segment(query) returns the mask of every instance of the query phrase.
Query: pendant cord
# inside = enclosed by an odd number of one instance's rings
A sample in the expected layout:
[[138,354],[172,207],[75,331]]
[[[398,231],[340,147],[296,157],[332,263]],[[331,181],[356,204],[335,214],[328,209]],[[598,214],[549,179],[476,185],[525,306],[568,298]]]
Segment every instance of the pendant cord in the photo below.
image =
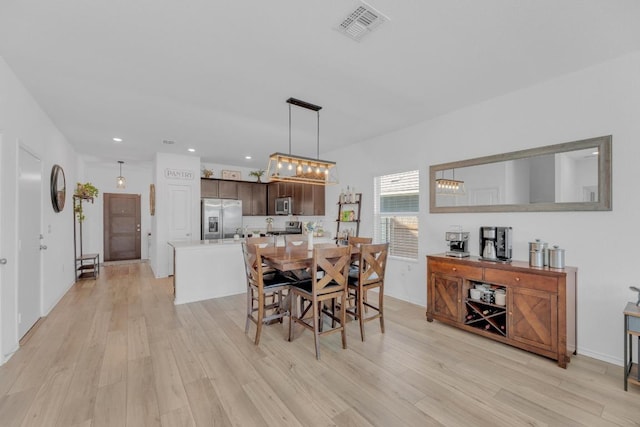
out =
[[319,111],[317,111],[317,158],[319,161],[319,138],[320,132],[319,119],[320,121]]
[[291,155],[291,104],[289,104],[289,155]]

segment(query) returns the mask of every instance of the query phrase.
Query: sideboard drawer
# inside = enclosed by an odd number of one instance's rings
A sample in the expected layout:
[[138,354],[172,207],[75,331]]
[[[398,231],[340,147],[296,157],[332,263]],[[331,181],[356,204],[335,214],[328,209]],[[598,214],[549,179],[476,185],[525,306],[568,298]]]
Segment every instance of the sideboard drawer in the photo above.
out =
[[485,270],[484,279],[486,282],[506,285],[511,286],[526,286],[527,288],[545,291],[553,293],[557,293],[558,282],[557,278],[519,272],[507,271],[487,268]]
[[463,277],[469,280],[476,280],[481,281],[483,278],[483,271],[482,267],[467,266],[460,263],[456,263],[437,260],[430,260],[428,266],[430,273],[439,273],[456,277]]

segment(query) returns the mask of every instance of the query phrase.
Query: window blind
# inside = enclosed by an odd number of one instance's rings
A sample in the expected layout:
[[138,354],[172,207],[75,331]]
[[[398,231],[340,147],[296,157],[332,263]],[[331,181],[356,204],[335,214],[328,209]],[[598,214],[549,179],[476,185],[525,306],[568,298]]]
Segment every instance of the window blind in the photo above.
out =
[[418,223],[419,201],[419,170],[374,177],[374,239],[378,242],[389,242],[389,255],[399,257],[417,260],[418,254]]

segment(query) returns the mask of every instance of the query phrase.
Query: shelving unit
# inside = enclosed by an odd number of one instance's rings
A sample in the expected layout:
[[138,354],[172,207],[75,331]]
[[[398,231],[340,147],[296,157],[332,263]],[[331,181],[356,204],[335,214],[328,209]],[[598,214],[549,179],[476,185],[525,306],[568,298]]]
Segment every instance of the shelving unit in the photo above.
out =
[[[336,235],[335,240],[339,243],[346,243],[350,235],[355,236],[359,236],[359,232],[361,209],[362,193],[355,193],[355,200],[347,202],[338,201],[338,216],[336,220]],[[355,225],[355,232],[350,234],[348,230],[352,230]],[[346,228],[347,223],[351,225],[351,228]]]
[[[82,221],[77,220],[77,214],[75,211],[76,204],[82,205],[83,201],[93,201],[93,199],[81,197],[74,195],[73,198],[74,213],[73,211],[74,225],[74,269],[76,273],[76,279],[91,278],[96,278],[99,273],[99,254],[95,253],[87,254],[83,254],[82,235]],[[78,245],[79,247],[79,255],[78,252]]]
[[638,343],[638,357],[640,357],[640,308],[634,302],[628,302],[624,312],[625,321],[624,360],[624,390],[627,391],[628,385],[630,383],[640,387],[640,372],[638,367],[638,363],[633,363],[633,346],[634,336]]

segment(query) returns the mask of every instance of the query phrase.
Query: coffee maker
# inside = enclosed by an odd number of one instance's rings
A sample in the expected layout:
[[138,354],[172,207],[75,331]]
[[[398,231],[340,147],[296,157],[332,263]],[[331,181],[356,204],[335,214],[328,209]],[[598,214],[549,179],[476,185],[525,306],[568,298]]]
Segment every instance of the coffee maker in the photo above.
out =
[[471,254],[468,251],[468,247],[469,233],[460,231],[453,231],[445,233],[445,239],[448,243],[449,249],[444,255],[461,258],[467,257]]
[[484,260],[506,262],[510,262],[512,257],[512,227],[482,226],[484,227],[480,227],[480,246],[479,250],[480,258]]

